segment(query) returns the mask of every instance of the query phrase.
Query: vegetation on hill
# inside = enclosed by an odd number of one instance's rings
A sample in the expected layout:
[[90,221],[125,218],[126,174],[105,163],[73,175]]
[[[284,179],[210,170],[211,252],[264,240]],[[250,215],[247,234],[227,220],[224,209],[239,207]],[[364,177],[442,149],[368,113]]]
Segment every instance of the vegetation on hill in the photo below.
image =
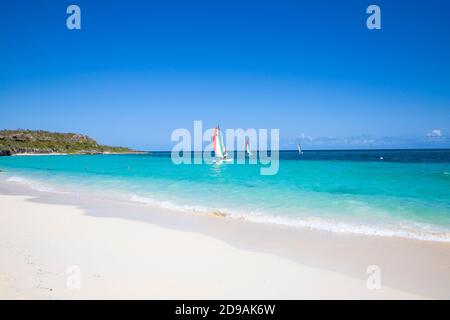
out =
[[89,154],[106,153],[121,153],[132,152],[132,150],[124,147],[115,147],[100,145],[93,139],[85,135],[73,133],[57,133],[45,131],[21,130],[0,130],[0,155],[8,155],[26,153],[42,154],[49,153]]

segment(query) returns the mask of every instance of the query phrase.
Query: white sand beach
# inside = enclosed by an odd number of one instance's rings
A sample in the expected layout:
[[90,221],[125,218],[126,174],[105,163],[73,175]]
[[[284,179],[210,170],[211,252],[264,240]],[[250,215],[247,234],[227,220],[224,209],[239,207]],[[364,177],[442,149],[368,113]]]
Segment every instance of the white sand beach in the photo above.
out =
[[[336,235],[331,233],[263,225],[210,216],[197,216],[167,211],[138,204],[125,203],[109,199],[81,198],[75,195],[58,195],[29,189],[16,183],[1,181],[0,186],[0,299],[80,299],[117,298],[132,299],[328,299],[397,299],[450,298],[450,244],[443,243],[371,237]],[[378,265],[381,271],[381,289],[367,289],[368,265]]]

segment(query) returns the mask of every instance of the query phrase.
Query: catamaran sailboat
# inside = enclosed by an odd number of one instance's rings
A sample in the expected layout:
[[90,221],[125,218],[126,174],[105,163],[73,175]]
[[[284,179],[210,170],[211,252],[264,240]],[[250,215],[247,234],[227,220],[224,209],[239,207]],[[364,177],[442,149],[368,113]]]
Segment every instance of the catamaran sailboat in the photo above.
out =
[[298,147],[298,152],[300,155],[303,154],[303,150],[302,152],[300,142],[297,147]]
[[247,156],[250,157],[252,156],[252,154],[250,150],[250,147],[249,140],[247,137],[246,142],[246,147],[245,151]]
[[229,162],[233,159],[229,159],[223,142],[223,138],[218,125],[214,130],[213,137],[213,145],[216,159],[214,162],[218,164],[220,164],[224,162]]

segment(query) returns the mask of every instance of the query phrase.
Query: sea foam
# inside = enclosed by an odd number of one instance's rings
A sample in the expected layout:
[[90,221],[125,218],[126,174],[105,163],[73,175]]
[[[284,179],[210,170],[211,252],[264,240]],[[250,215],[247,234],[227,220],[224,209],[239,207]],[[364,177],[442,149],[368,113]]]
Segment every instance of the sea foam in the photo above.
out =
[[446,242],[450,242],[450,231],[437,230],[433,225],[415,223],[414,224],[406,223],[394,226],[370,225],[346,222],[339,222],[328,219],[316,217],[288,217],[277,215],[273,215],[257,211],[249,211],[246,213],[241,211],[222,208],[210,208],[203,206],[184,205],[165,200],[161,201],[147,196],[139,196],[134,194],[129,197],[131,201],[141,203],[160,208],[172,210],[187,213],[191,213],[212,214],[228,218],[247,221],[255,223],[272,224],[291,227],[305,228],[336,233],[346,234],[355,234],[372,236],[393,237],[429,241]]
[[6,181],[18,183],[25,185],[37,191],[68,194],[69,192],[59,190],[56,188],[39,180],[27,178],[20,176],[13,176],[6,177]]
[[[310,216],[294,217],[271,214],[255,210],[244,211],[235,209],[210,207],[199,205],[195,205],[183,204],[168,200],[158,200],[149,196],[144,196],[135,194],[131,194],[128,199],[129,201],[141,203],[151,206],[185,213],[204,214],[211,214],[237,220],[242,220],[256,223],[271,224],[292,227],[305,228],[343,234],[355,234],[373,236],[404,238],[429,241],[446,242],[450,242],[450,232],[445,230],[437,230],[435,226],[428,224],[411,223],[407,222],[393,226],[371,225],[359,223],[341,222],[319,217]],[[34,190],[55,193],[70,193],[61,190],[40,180],[13,175],[6,178],[6,181],[20,183],[26,185]]]

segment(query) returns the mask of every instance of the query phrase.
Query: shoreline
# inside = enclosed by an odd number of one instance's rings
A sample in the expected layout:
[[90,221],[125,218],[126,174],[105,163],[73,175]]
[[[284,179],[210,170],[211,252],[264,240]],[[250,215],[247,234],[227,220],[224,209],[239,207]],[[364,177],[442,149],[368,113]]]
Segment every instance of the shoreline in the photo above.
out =
[[[135,243],[137,252],[147,252],[144,257],[140,254],[124,253],[118,256],[120,264],[125,260],[138,267],[137,277],[146,277],[147,270],[142,270],[140,266],[153,256],[157,260],[172,259],[175,264],[192,264],[192,273],[183,275],[183,270],[172,270],[170,276],[183,282],[187,276],[197,280],[201,294],[184,287],[161,296],[143,293],[149,288],[145,285],[136,287],[140,298],[280,298],[345,298],[349,299],[370,298],[450,298],[450,281],[447,276],[450,265],[450,244],[395,238],[340,234],[308,229],[299,229],[241,221],[210,215],[200,215],[181,213],[136,203],[67,194],[37,191],[17,183],[0,181],[0,191],[5,213],[0,214],[4,228],[10,230],[9,220],[19,219],[19,227],[23,222],[21,205],[30,207],[35,214],[46,216],[47,223],[60,219],[56,213],[48,214],[58,208],[59,214],[71,216],[70,211],[77,211],[77,223],[91,229],[90,223],[95,220],[95,234],[101,234],[101,238],[81,241],[80,260],[86,260],[92,241],[103,239],[110,231],[108,226],[116,228],[124,224],[132,224],[127,235],[131,237],[140,228],[145,229],[143,239],[156,228],[162,235],[152,240],[162,244],[162,248],[150,249],[146,245]],[[382,273],[382,290],[367,290],[367,268],[371,265],[379,265]],[[20,236],[12,234],[8,240],[2,237],[8,230],[1,230],[2,261],[9,261],[7,240],[10,245],[24,241]],[[21,244],[21,250],[28,250],[33,255],[39,254],[46,243],[37,234],[29,238],[34,248],[28,248],[29,244]],[[110,293],[100,288],[96,291],[77,293],[76,297],[107,297]],[[10,267],[2,264],[2,274],[18,279],[28,276],[25,271],[4,271]],[[74,296],[73,292],[67,292],[61,287],[49,296],[53,298],[66,298]],[[210,259],[223,262],[198,274],[194,270],[211,263]],[[170,234],[175,242],[167,254],[165,249],[165,233]],[[204,277],[210,280],[228,278],[222,285],[212,288],[210,283],[204,281]],[[150,267],[151,272],[164,278],[166,263],[156,269]],[[254,282],[254,287],[243,286],[238,294],[233,290],[250,279]],[[163,291],[167,289],[167,283],[155,280],[153,285]],[[100,249],[95,251],[100,260],[107,259],[106,253]],[[218,246],[207,258],[202,252],[212,246]],[[36,297],[32,288],[23,289],[31,298]],[[52,239],[70,247],[71,242],[64,239]],[[73,233],[74,226],[63,226],[64,232]],[[179,261],[178,256],[184,256],[186,251],[192,253],[192,259],[185,257]],[[193,238],[201,237],[202,241],[186,246]],[[103,268],[101,273],[109,273],[115,266]],[[7,285],[6,291],[10,298],[15,295],[8,288],[14,288]],[[276,263],[269,271],[263,265]],[[10,211],[20,212],[13,219],[10,215]],[[119,271],[119,278],[131,276]],[[263,266],[253,263],[257,256]],[[263,284],[268,282],[270,286],[265,291]],[[243,267],[241,271],[237,269],[236,263]],[[288,266],[296,271],[286,272]],[[122,296],[114,291],[115,297]],[[121,240],[127,242],[127,236]]]
[[146,151],[136,151],[132,152],[109,152],[89,153],[56,153],[58,152],[52,153],[26,153],[12,154],[9,156],[53,156],[74,155],[118,155],[139,154],[147,154],[150,152]]
[[[185,204],[164,199],[157,200],[147,195],[142,195],[122,190],[119,195],[117,192],[114,197],[120,197],[121,201],[136,203],[156,208],[158,210],[169,210],[184,214],[205,215],[210,215],[238,221],[244,221],[249,223],[292,228],[300,231],[307,230],[345,235],[359,235],[364,236],[425,241],[450,244],[450,231],[430,229],[433,225],[428,225],[423,223],[414,225],[410,223],[407,229],[405,223],[401,229],[385,224],[375,225],[345,221],[334,221],[330,219],[315,217],[282,217],[268,213],[261,213],[257,215],[248,214],[244,211],[209,207],[202,205]],[[81,192],[62,184],[47,183],[47,181],[37,178],[31,178],[26,175],[0,170],[8,176],[5,180],[0,176],[0,180],[4,180],[7,182],[17,182],[39,191],[61,193],[69,193],[74,192],[89,195],[82,190]],[[109,198],[113,197],[111,193],[102,191],[102,197]]]

